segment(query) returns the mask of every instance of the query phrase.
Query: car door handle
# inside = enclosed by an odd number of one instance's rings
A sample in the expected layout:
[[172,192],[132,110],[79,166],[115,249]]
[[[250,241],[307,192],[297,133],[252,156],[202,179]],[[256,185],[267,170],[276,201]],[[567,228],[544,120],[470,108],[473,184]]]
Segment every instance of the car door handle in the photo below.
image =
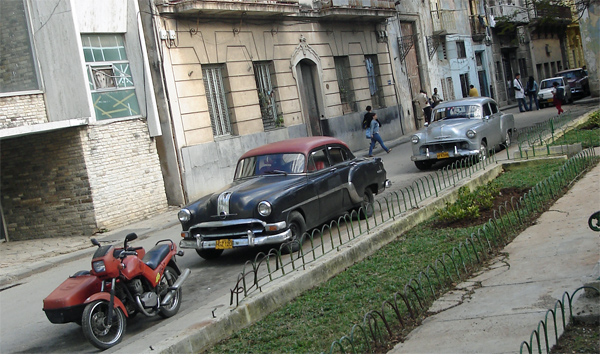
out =
[[334,167],[332,169],[331,167],[330,173],[332,173],[336,171],[337,169],[338,168]]

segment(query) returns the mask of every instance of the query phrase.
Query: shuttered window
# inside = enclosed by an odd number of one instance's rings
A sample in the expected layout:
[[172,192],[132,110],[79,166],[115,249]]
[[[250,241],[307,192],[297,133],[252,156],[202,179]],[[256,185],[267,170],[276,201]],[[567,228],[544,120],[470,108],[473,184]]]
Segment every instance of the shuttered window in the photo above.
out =
[[354,97],[354,93],[351,79],[350,68],[350,64],[348,56],[343,56],[339,57],[334,57],[334,61],[336,73],[343,113],[344,114],[357,111],[355,102]]
[[267,130],[275,128],[281,125],[282,123],[278,118],[275,95],[271,78],[271,62],[254,62],[254,68],[255,78],[257,87],[260,106],[264,129]]
[[228,111],[228,107],[226,99],[226,93],[224,88],[222,70],[222,66],[218,65],[202,66],[204,84],[213,133],[214,136],[225,136],[231,134],[231,126]]

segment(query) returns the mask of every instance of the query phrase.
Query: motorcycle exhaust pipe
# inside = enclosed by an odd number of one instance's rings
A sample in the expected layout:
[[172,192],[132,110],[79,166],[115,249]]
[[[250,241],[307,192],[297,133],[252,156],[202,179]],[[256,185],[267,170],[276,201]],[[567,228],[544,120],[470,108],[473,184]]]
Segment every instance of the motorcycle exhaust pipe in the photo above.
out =
[[189,268],[186,268],[178,278],[176,282],[173,285],[169,287],[169,291],[166,295],[161,302],[161,305],[164,306],[171,300],[175,293],[181,286],[183,283],[187,278],[191,272]]

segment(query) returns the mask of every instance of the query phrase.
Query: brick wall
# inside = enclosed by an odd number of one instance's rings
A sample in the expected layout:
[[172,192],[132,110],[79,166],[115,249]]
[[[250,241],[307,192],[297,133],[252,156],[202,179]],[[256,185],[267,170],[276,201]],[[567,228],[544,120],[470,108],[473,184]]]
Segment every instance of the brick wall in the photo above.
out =
[[5,97],[0,97],[0,129],[5,128],[10,128],[47,122],[46,109],[43,94],[33,94],[29,95],[25,95]]
[[150,138],[147,125],[145,120],[134,120],[118,121],[89,127],[83,140],[83,149],[87,167],[94,204],[98,229],[112,229],[166,210],[167,204],[160,163],[154,139]]
[[42,134],[33,134],[18,138],[0,140],[0,178],[1,198],[9,239],[14,240],[33,239],[60,236],[89,235],[96,231],[96,226],[88,178],[85,167],[79,132],[82,128],[61,130]]
[[0,140],[0,182],[1,200],[10,241],[64,236],[91,235],[101,229],[113,229],[166,210],[167,204],[161,170],[154,140],[149,137],[146,121],[141,120],[129,120],[98,125],[65,129],[4,140]]

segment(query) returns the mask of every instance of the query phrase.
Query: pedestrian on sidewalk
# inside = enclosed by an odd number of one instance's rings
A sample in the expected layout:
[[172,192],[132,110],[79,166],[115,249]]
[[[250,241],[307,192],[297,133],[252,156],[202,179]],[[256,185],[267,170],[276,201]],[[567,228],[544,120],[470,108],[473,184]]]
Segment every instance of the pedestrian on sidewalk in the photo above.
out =
[[520,80],[520,73],[516,73],[515,78],[513,82],[513,87],[515,91],[515,97],[518,102],[518,104],[520,112],[524,112],[530,110],[527,106],[527,104],[525,100],[525,91],[523,86]]
[[419,94],[417,97],[417,101],[419,104],[424,114],[424,120],[426,124],[430,124],[431,114],[431,107],[429,101],[429,99],[425,91],[421,89]]
[[559,115],[564,112],[562,108],[562,102],[564,98],[564,88],[558,87],[559,86],[558,82],[555,81],[553,84],[552,95],[553,93],[553,100],[554,104],[557,109]]
[[380,135],[379,134],[379,129],[381,125],[381,124],[378,119],[376,113],[373,113],[373,114],[370,127],[371,131],[371,140],[370,145],[369,152],[368,156],[370,157],[374,156],[372,155],[373,147],[374,149],[376,143],[379,143],[382,148],[388,153],[389,153],[393,150],[392,149],[388,149],[385,145]]
[[527,96],[529,96],[529,106],[530,110],[533,110],[533,105],[532,100],[534,100],[536,106],[536,110],[540,110],[539,106],[538,95],[537,96],[538,90],[538,85],[533,76],[530,76],[526,87]]
[[475,85],[470,85],[469,96],[470,97],[478,97],[479,95],[478,90],[473,86]]
[[370,121],[371,123],[373,113],[371,112],[372,108],[369,104],[366,108],[366,112],[363,118],[362,127],[363,129],[367,129],[370,125]]
[[438,93],[438,89],[436,88],[434,88],[433,94],[431,98],[432,100],[431,109],[435,108],[439,103],[443,101],[443,100]]

